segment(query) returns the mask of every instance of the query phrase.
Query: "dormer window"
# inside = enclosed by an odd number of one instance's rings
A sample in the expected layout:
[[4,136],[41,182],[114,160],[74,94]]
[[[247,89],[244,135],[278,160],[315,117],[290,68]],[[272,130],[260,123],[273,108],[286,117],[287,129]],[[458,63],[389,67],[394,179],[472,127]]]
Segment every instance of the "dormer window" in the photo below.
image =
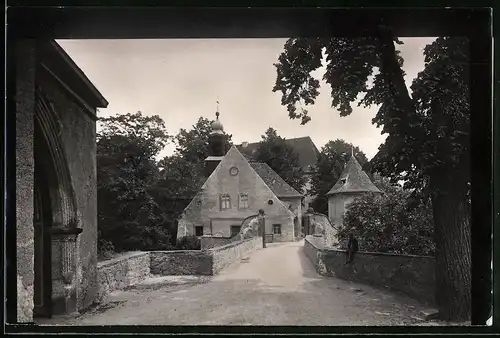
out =
[[346,182],[348,178],[348,175],[346,175],[346,176],[340,179],[341,184],[344,185]]
[[231,202],[229,194],[222,194],[220,197],[220,209],[222,210],[226,210],[231,208]]

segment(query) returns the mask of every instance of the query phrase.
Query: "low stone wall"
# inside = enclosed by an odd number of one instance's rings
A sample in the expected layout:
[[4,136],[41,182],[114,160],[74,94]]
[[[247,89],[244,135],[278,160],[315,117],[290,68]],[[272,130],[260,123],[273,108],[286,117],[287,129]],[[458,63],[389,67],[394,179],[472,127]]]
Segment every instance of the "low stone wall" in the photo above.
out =
[[233,242],[207,250],[187,250],[165,251],[154,251],[150,252],[150,256],[151,266],[150,270],[152,274],[165,276],[168,275],[214,275],[221,271],[223,268],[240,259],[249,253],[262,246],[262,239],[257,237]]
[[213,274],[216,274],[222,270],[222,269],[244,257],[253,251],[257,249],[262,248],[262,237],[255,237],[235,242],[219,247],[214,248],[207,251],[212,256],[212,270]]
[[[358,252],[355,257],[353,265],[344,265],[346,255],[345,251],[326,247],[322,238],[307,236],[304,245],[304,252],[314,265],[319,274],[327,276],[333,276],[344,279],[397,291],[434,306],[435,262],[433,257],[367,252]],[[353,267],[357,270],[354,273]]]
[[201,236],[200,239],[201,246],[201,250],[206,250],[217,247],[221,246],[226,245],[232,242],[232,239],[229,237],[221,237],[205,236]]
[[171,275],[212,275],[212,257],[206,250],[176,250],[174,251],[151,251],[150,254],[151,261],[150,270],[152,274],[164,276]]
[[150,274],[150,256],[149,252],[130,252],[119,256],[113,259],[100,262],[97,265],[97,275],[99,288],[96,301],[99,301],[109,293],[116,290],[122,289],[128,286],[136,284],[146,279]]
[[[95,301],[99,302],[109,293],[144,281],[150,274],[163,276],[174,275],[215,275],[232,263],[237,261],[251,252],[262,247],[262,239],[258,237],[234,242],[208,250],[185,250],[167,251],[133,252],[124,254],[110,260],[99,262],[97,268],[99,290]],[[21,284],[18,277],[18,289]]]
[[322,233],[322,238],[326,247],[334,247],[338,245],[337,234],[337,230],[326,215],[319,213],[313,212],[315,213],[307,213],[310,217],[310,222],[315,230],[314,232],[316,235]]

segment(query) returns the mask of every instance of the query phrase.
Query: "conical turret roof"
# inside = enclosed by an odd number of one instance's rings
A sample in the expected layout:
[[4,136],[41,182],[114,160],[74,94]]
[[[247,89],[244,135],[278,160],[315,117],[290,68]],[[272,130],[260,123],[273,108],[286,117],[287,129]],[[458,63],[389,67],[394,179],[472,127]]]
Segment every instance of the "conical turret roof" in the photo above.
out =
[[353,155],[346,165],[346,166],[339,179],[336,183],[326,195],[331,195],[339,193],[360,192],[367,192],[382,193],[372,182],[366,173],[363,171],[361,166]]

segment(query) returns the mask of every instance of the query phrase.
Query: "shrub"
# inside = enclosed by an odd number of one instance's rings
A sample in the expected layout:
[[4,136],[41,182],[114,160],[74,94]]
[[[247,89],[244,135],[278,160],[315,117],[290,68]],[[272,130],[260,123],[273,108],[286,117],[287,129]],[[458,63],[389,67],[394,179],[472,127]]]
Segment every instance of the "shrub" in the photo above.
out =
[[111,259],[116,253],[115,254],[115,249],[113,243],[107,240],[102,238],[101,233],[102,232],[98,231],[98,247],[97,245],[98,260],[102,261],[103,260]]
[[201,242],[199,238],[193,235],[189,236],[185,236],[178,239],[176,244],[175,249],[180,250],[201,250]]
[[338,235],[342,249],[346,244],[348,235],[351,231],[358,240],[360,251],[387,252],[402,254],[427,255],[434,255],[435,249],[433,227],[432,210],[429,203],[415,203],[410,192],[396,187],[392,187],[383,195],[374,195],[370,194],[356,199],[350,204],[344,216],[343,223],[339,230]]

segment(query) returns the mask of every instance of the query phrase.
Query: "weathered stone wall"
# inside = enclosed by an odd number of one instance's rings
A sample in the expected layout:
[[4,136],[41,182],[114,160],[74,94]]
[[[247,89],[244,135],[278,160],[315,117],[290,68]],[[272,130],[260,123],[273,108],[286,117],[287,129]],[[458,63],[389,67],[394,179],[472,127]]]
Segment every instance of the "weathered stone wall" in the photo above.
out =
[[171,275],[212,275],[212,257],[206,250],[178,250],[176,251],[150,251],[150,258],[151,262],[150,268],[151,274],[164,276]]
[[98,292],[95,301],[100,301],[108,294],[113,291],[125,288],[125,287],[139,283],[147,278],[150,274],[150,256],[149,252],[130,252],[110,260],[100,262],[97,264]]
[[201,236],[200,239],[201,246],[201,250],[206,250],[217,247],[229,244],[233,241],[230,237],[223,237],[205,236]]
[[[93,301],[99,302],[111,292],[142,282],[151,275],[159,275],[163,276],[174,275],[215,275],[232,263],[237,261],[253,251],[261,247],[261,238],[251,238],[208,250],[153,251],[149,252],[129,252],[112,259],[97,263],[98,291]],[[21,282],[18,277],[18,290]]]
[[214,275],[218,273],[223,269],[233,263],[239,260],[247,255],[251,252],[263,247],[262,246],[262,237],[256,237],[232,243],[219,247],[208,250],[209,253],[212,257],[212,272]]
[[[434,304],[435,262],[433,257],[366,252],[358,252],[355,257],[353,265],[344,265],[346,252],[342,250],[330,249],[325,247],[322,240],[307,235],[304,246],[304,252],[314,265],[320,275],[333,276],[340,278],[384,288],[404,293],[409,296],[429,304]],[[354,266],[356,272],[352,271]]]
[[249,253],[261,247],[262,240],[261,237],[257,237],[234,242],[207,250],[187,250],[165,251],[150,251],[150,270],[152,275],[214,275],[230,264],[237,261]]
[[45,93],[51,101],[61,123],[61,138],[64,149],[62,149],[66,158],[71,178],[71,182],[76,197],[77,219],[77,226],[83,229],[77,240],[76,260],[77,268],[76,274],[77,282],[78,310],[83,309],[91,305],[97,293],[98,288],[97,277],[97,197],[96,174],[96,125],[91,116],[96,111],[90,111],[76,103],[76,99],[45,71],[40,71],[37,75],[42,82]]
[[33,40],[23,40],[16,44],[16,118],[16,219],[17,255],[15,264],[17,264],[17,322],[31,322],[33,318],[34,268],[34,238],[33,215],[34,157],[33,153],[35,86],[35,45]]
[[319,236],[320,234],[324,245],[331,248],[338,246],[337,230],[336,226],[334,226],[326,215],[319,213],[310,213],[306,215],[309,217],[309,222],[314,230],[314,235]]

